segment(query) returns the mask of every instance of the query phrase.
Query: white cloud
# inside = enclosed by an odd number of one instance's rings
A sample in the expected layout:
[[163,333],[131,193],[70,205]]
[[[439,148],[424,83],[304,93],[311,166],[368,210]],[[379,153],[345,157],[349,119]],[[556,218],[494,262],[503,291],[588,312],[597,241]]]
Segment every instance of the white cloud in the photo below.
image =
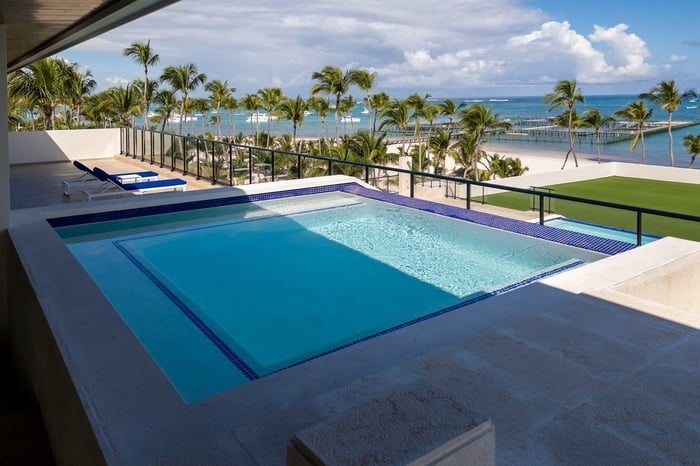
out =
[[78,50],[86,54],[98,50],[107,61],[101,65],[90,56],[94,74],[100,66],[107,77],[130,73],[134,79],[140,77],[140,67],[122,55],[123,48],[133,41],[151,39],[151,45],[161,58],[161,64],[152,70],[156,76],[164,66],[193,62],[212,79],[226,79],[243,94],[268,86],[280,86],[288,94],[306,94],[311,85],[310,74],[326,65],[369,68],[378,72],[377,88],[397,95],[415,92],[463,92],[469,94],[471,89],[494,89],[518,86],[550,86],[554,80],[576,78],[582,83],[612,83],[649,78],[656,69],[648,62],[650,54],[644,41],[623,24],[611,28],[593,27],[593,33],[587,36],[573,29],[568,22],[547,21],[547,15],[519,0],[445,0],[432,6],[416,0],[403,0],[326,2],[273,0],[264,2],[216,0],[205,1],[183,0],[174,5],[80,46]]
[[107,87],[117,87],[129,84],[133,81],[132,80],[124,77],[118,76],[108,76],[103,79],[107,83]]
[[687,61],[688,57],[683,55],[672,55],[667,59],[666,63],[682,63]]

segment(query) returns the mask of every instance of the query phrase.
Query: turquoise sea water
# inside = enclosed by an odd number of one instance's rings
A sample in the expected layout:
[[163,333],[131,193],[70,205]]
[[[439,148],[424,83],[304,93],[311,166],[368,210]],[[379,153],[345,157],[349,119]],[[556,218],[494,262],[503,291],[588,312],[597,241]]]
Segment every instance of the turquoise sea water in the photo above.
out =
[[[542,96],[525,97],[496,98],[482,97],[451,97],[458,103],[469,105],[477,102],[489,107],[503,119],[518,121],[525,119],[546,119],[560,113],[559,109],[551,113],[547,113],[547,105],[542,102]],[[586,96],[586,104],[576,106],[579,115],[591,108],[596,108],[605,116],[611,115],[637,99],[637,95],[615,95],[613,96]],[[669,165],[667,132],[645,136],[647,151],[647,163],[655,165]],[[335,135],[335,118],[332,112],[327,118],[325,126],[320,118],[314,114],[308,115],[297,131],[298,137],[317,137],[321,134]],[[641,163],[641,144],[632,152],[628,141],[602,145],[601,151],[605,160]],[[239,133],[250,134],[257,126],[246,122],[249,114],[240,110],[235,113],[222,113],[222,134],[227,135]],[[352,118],[360,121],[346,122],[339,122],[339,134],[350,134],[359,129],[369,129],[372,124],[371,114],[363,113],[366,109],[365,105],[359,104],[353,109]],[[700,134],[700,125],[674,130],[674,151],[677,167],[688,167],[689,156],[682,144],[682,138],[687,134]],[[194,134],[209,132],[216,135],[217,129],[210,123],[211,113],[197,116],[197,120],[183,124],[183,132]],[[673,121],[693,121],[700,122],[700,102],[685,102],[673,115]],[[557,143],[498,141],[499,144],[517,147],[552,149],[565,149],[569,147],[564,143]],[[270,122],[269,131],[273,134],[292,134],[292,125],[287,121],[278,120]],[[666,122],[669,114],[661,108],[655,108],[652,121]],[[578,150],[590,154],[596,154],[596,146],[591,142],[579,144]],[[257,127],[259,131],[268,131],[268,123],[258,123]],[[178,124],[170,124],[170,131],[177,131]],[[440,102],[444,98],[430,98],[434,102]],[[447,121],[443,116],[435,122]],[[389,135],[393,139],[398,139],[399,135]]]
[[173,218],[164,214],[147,222],[113,221],[104,230],[88,224],[82,237],[79,226],[58,229],[72,251],[187,402],[257,378],[472,298],[562,265],[599,259],[598,254],[428,213],[340,193],[327,194],[210,209],[208,218],[198,211],[196,223],[179,213]]

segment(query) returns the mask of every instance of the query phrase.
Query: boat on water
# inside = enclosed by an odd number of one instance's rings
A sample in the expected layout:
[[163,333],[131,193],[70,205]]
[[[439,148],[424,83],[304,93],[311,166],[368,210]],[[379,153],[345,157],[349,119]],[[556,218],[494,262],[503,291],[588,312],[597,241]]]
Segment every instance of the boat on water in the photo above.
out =
[[366,107],[365,106],[361,112],[363,114],[368,114],[370,113],[368,108]]
[[359,122],[361,121],[359,117],[345,116],[344,115],[341,119],[341,122],[346,123],[352,123]]
[[273,115],[272,116],[268,114],[264,113],[255,113],[248,116],[245,122],[252,123],[266,123],[269,121],[273,121],[278,119],[278,117]]
[[[180,118],[181,118],[180,114],[173,114],[167,119],[168,123],[180,123]],[[195,116],[186,115],[182,117],[182,122],[185,123],[193,122],[198,120],[198,118],[199,117]]]
[[488,100],[490,101],[488,102],[507,102],[510,100],[508,99],[502,99],[492,98]]

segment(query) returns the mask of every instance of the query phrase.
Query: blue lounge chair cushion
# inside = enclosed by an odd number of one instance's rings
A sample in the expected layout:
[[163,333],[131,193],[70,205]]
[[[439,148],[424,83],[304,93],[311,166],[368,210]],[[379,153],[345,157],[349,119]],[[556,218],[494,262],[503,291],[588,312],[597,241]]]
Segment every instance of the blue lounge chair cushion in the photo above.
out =
[[[100,169],[101,174],[108,177],[110,179],[118,177],[122,177],[128,175],[136,175],[143,178],[148,178],[157,177],[158,173],[154,171],[145,171],[127,172],[114,174],[110,174]],[[100,179],[106,182],[106,178],[104,179],[97,175],[94,170],[92,170],[81,162],[76,160],[72,162],[74,166],[87,174],[91,175],[95,178]]]
[[159,188],[176,186],[185,185],[186,181],[182,179],[176,178],[171,179],[165,179],[153,181],[144,182],[128,183],[122,183],[116,182],[119,186],[126,190],[139,190]]
[[186,181],[178,178],[168,179],[163,179],[154,181],[150,181],[130,183],[124,183],[120,182],[117,176],[111,176],[96,166],[93,171],[98,178],[104,181],[110,181],[125,190],[129,191],[155,189],[185,185]]

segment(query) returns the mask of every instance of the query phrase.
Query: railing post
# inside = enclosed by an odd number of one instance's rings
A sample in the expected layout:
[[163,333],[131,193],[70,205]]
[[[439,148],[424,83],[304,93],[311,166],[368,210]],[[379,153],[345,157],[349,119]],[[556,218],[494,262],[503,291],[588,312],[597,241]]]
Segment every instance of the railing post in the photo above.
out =
[[145,144],[145,130],[141,129],[139,131],[141,135],[141,162],[144,162],[145,158],[145,149],[146,151]]
[[471,209],[471,184],[468,180],[466,183],[466,209],[469,210]]
[[234,174],[233,170],[233,166],[232,159],[233,158],[232,153],[233,149],[231,144],[229,142],[228,147],[229,148],[228,152],[229,180],[229,186],[233,186],[234,184],[233,174]]
[[271,179],[273,183],[275,180],[275,151],[273,150],[271,150]]
[[369,172],[370,168],[367,166],[365,166],[365,183],[369,184]]
[[637,216],[637,231],[636,229],[637,237],[637,246],[641,246],[642,244],[642,214],[641,210],[636,212]]
[[544,196],[543,194],[539,194],[539,224],[542,225],[544,224]]
[[[200,179],[201,175],[200,156],[200,141],[198,137],[196,140],[195,138],[196,144],[196,179]],[[206,145],[205,148],[206,150]]]
[[413,171],[411,171],[410,174],[410,197],[413,198],[414,198],[414,184],[415,176]]
[[185,136],[182,136],[182,148],[183,168],[183,174],[186,175],[187,173],[187,141]]
[[249,180],[249,184],[253,184],[252,174],[253,176],[252,156],[252,147],[249,147],[248,150],[249,154],[248,161],[248,172],[249,170],[248,176]]
[[301,179],[303,174],[301,163],[302,158],[300,154],[298,154],[297,173],[297,179]]
[[154,134],[153,130],[150,130],[149,140],[150,142],[150,165],[154,164],[155,150],[155,145]]
[[133,145],[132,158],[136,159],[137,155],[138,142],[137,141],[137,128],[133,126],[133,139],[132,137]]
[[164,154],[165,138],[165,134],[161,132],[160,134],[159,132],[160,138],[160,168],[163,168],[164,163],[164,159],[165,153]]
[[332,159],[329,159],[328,162],[328,176],[332,175]]

